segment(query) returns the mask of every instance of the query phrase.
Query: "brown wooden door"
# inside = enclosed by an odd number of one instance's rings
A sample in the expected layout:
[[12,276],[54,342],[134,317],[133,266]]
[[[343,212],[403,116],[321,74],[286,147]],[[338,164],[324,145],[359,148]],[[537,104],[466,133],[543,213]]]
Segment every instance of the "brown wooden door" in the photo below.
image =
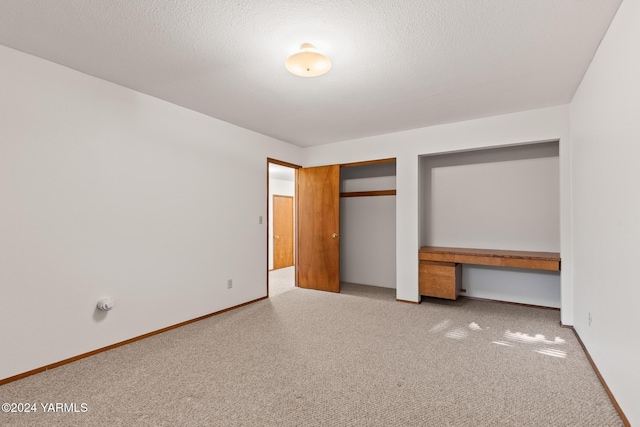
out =
[[293,197],[289,196],[273,195],[273,269],[289,267],[294,265],[294,225],[293,218],[294,208]]
[[335,292],[340,292],[339,255],[340,244],[339,239],[339,185],[340,167],[336,165],[319,167],[303,168],[298,170],[298,184],[297,188],[298,206],[298,257],[297,261],[298,287]]

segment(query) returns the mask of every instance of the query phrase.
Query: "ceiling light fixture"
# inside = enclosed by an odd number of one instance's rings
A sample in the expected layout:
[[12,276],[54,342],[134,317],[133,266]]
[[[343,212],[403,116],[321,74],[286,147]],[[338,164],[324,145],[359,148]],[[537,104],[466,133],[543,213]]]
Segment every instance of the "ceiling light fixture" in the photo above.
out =
[[331,61],[325,56],[318,52],[314,45],[307,43],[301,45],[299,52],[292,55],[285,61],[285,66],[288,71],[295,75],[305,77],[313,77],[322,75],[328,72],[331,67]]

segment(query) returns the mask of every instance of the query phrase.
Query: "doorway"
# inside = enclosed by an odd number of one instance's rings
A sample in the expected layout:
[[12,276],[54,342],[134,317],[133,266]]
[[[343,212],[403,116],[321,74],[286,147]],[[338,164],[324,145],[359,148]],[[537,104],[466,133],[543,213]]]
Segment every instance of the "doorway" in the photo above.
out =
[[296,253],[295,249],[296,217],[295,209],[296,203],[296,170],[301,167],[274,159],[267,159],[268,167],[267,191],[268,197],[268,215],[267,219],[268,227],[267,237],[268,255],[267,295],[271,297],[293,289],[296,285]]

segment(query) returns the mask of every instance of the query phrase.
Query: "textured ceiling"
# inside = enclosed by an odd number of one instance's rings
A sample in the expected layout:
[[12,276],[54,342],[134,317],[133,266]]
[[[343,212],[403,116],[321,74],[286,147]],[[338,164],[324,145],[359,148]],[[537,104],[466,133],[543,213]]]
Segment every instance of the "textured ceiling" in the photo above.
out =
[[[299,146],[308,146],[570,102],[621,0],[319,0],[312,2],[296,0],[107,0],[1,0],[0,5],[0,44],[11,47]],[[284,60],[306,41],[314,44],[333,60],[330,73],[318,78],[299,78],[285,71]]]

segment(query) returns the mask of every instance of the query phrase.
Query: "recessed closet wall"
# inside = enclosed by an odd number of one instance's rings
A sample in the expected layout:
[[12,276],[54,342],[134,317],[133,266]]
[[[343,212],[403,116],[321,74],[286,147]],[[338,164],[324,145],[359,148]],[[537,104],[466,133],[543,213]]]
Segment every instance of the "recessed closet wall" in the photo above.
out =
[[[420,161],[420,245],[513,250],[560,252],[560,184],[559,145],[557,141],[500,148],[468,151],[441,155],[421,156]],[[555,307],[560,307],[560,272],[552,272],[463,265],[463,295]]]
[[396,195],[372,195],[351,197],[348,193],[361,192],[373,192],[383,190],[396,190],[395,177],[396,173],[395,162],[390,162],[341,168],[341,187],[340,212],[340,278],[341,282],[355,283],[390,288],[396,288]]

